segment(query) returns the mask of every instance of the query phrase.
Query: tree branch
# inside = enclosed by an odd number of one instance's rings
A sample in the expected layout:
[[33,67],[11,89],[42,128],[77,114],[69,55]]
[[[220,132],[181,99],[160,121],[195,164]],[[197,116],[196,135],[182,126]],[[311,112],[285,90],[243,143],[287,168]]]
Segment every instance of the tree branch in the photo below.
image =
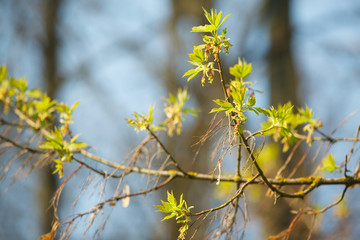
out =
[[150,134],[156,141],[161,147],[165,153],[169,156],[169,158],[176,168],[185,175],[188,175],[179,165],[178,163],[173,157],[167,149],[155,134],[149,127],[147,129]]
[[219,210],[225,207],[230,204],[230,203],[236,199],[241,195],[242,195],[246,187],[254,181],[260,174],[257,174],[257,175],[253,177],[242,185],[242,186],[232,198],[223,204],[215,208],[208,209],[197,213],[191,214],[191,216],[197,216],[205,214],[209,212],[211,212]]

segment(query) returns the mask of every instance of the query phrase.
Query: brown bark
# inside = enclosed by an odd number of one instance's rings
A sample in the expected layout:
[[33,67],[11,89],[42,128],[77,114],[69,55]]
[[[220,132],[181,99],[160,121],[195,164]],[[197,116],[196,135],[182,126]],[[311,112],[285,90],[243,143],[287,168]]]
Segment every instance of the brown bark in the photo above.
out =
[[[58,72],[58,56],[57,52],[59,44],[57,31],[58,23],[58,15],[61,3],[61,0],[51,0],[53,1],[43,0],[42,5],[43,23],[44,35],[42,39],[42,52],[44,65],[43,66],[43,77],[46,87],[46,91],[49,97],[54,98],[61,85],[62,81],[60,79]],[[57,187],[57,175],[52,175],[53,168],[49,165],[44,167],[41,173],[41,183],[43,184],[41,187],[40,199],[41,209],[43,210],[42,227],[42,232],[45,233],[50,231],[53,218],[52,209],[49,208],[51,199]]]
[[[265,19],[269,25],[270,47],[267,57],[268,69],[268,74],[270,82],[270,104],[276,107],[289,101],[297,107],[301,101],[301,96],[298,94],[299,76],[295,65],[291,47],[292,41],[292,31],[290,17],[290,12],[291,0],[267,0],[263,8]],[[288,200],[278,200],[274,207],[274,200],[270,198],[261,205],[259,212],[264,223],[264,236],[275,235],[288,228],[291,221],[295,216],[290,213],[292,207],[296,207],[298,203],[291,201],[291,208]],[[307,239],[308,230],[304,224],[301,222],[292,232],[290,236],[299,239]],[[287,154],[280,154],[281,162],[285,161]],[[300,155],[302,151],[297,151]],[[297,157],[294,157],[293,163]]]
[[[208,158],[210,154],[208,146],[204,145],[197,159],[193,162],[194,150],[191,146],[195,140],[194,136],[200,136],[205,133],[209,122],[209,107],[216,91],[216,84],[202,88],[199,79],[193,79],[188,90],[191,95],[191,99],[195,100],[202,111],[197,118],[188,117],[193,119],[192,126],[188,129],[179,137],[170,138],[165,141],[172,154],[174,154],[182,167],[187,171],[198,169],[205,171],[209,168],[209,162]],[[169,92],[176,93],[178,88],[186,84],[186,79],[181,79],[177,74],[179,70],[177,65],[185,44],[181,42],[181,38],[178,34],[179,30],[178,27],[181,20],[186,18],[198,20],[193,24],[198,25],[205,21],[204,13],[202,7],[208,10],[212,7],[212,1],[203,2],[190,0],[181,1],[173,0],[173,11],[168,28],[171,41],[171,46],[169,54],[169,60],[162,70],[164,84]],[[209,203],[205,201],[203,189],[207,189],[209,185],[204,188],[204,183],[180,180],[171,184],[167,189],[174,189],[174,192],[178,197],[182,192],[189,205],[196,205],[196,209],[202,209]],[[172,221],[168,221],[169,236],[154,236],[154,239],[176,239],[179,233],[178,230],[180,226]],[[195,239],[201,239],[205,237],[206,223],[197,233]],[[190,229],[189,237],[191,235],[191,231],[195,229]],[[180,149],[176,146],[184,146]],[[186,32],[191,31],[188,28]]]
[[267,58],[268,64],[268,71],[270,79],[271,104],[275,106],[291,101],[294,105],[298,106],[298,103],[301,102],[301,97],[297,93],[299,80],[299,76],[296,69],[292,53],[291,45],[292,43],[292,32],[289,13],[291,2],[290,0],[282,0],[278,1],[272,0],[268,0],[267,2],[265,11],[267,11],[269,21],[270,47]]

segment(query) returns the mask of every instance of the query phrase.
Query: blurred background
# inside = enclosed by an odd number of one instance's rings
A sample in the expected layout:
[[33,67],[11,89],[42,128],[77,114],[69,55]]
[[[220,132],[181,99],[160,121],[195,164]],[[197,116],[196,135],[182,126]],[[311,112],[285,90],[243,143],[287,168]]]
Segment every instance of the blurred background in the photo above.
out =
[[[215,8],[231,15],[225,23],[232,45],[229,56],[223,58],[225,69],[237,62],[238,57],[244,58],[254,66],[250,81],[256,81],[255,88],[265,92],[257,96],[257,105],[264,107],[284,103],[290,100],[298,106],[308,105],[324,125],[323,132],[330,133],[351,113],[360,109],[360,2],[355,0],[342,1],[328,0],[272,0],[238,1],[163,0],[0,0],[0,65],[6,65],[11,76],[26,77],[31,88],[41,88],[50,96],[70,105],[78,100],[82,101],[74,113],[73,133],[81,133],[81,140],[94,146],[97,154],[118,163],[140,142],[144,135],[135,133],[132,128],[128,127],[124,118],[130,117],[134,111],[146,112],[150,104],[157,102],[157,117],[161,118],[162,97],[175,92],[179,87],[188,86],[191,96],[190,106],[203,109],[198,118],[187,117],[183,135],[166,140],[167,145],[173,154],[179,158],[187,170],[194,169],[209,173],[214,167],[214,162],[209,161],[211,145],[205,145],[195,162],[192,158],[194,151],[190,146],[197,140],[192,136],[201,136],[207,130],[209,118],[208,112],[214,105],[211,100],[223,97],[217,82],[202,88],[198,78],[188,83],[180,77],[192,66],[186,62],[193,46],[201,42],[199,34],[190,32],[192,26],[203,24],[205,20],[202,8],[208,9]],[[49,199],[60,182],[50,168],[36,169],[29,177],[21,179],[8,188],[11,180],[6,177],[0,184],[0,239],[36,239],[50,229],[51,211],[47,211]],[[161,191],[132,199],[129,208],[114,208],[99,239],[176,239],[177,229],[172,223],[159,222],[163,215],[155,212],[153,205],[160,203],[159,198],[164,199],[170,187]],[[356,204],[359,194],[356,188],[348,193],[342,212],[334,210],[328,211],[317,219],[319,226],[314,233],[314,239],[354,239],[360,235],[360,229],[357,223],[360,206]],[[278,205],[274,210],[272,198],[266,206],[255,197],[249,207],[250,220],[245,231],[245,239],[260,239],[285,229],[293,216],[289,214],[290,204],[278,204],[289,206],[282,209]],[[175,194],[184,193],[189,205],[196,205],[196,210],[215,206],[227,199],[214,196],[214,185],[177,180],[173,186]],[[75,209],[71,206],[86,178],[84,174],[77,177],[75,182],[66,188],[61,202],[60,217],[89,210],[99,197],[93,194],[86,200],[81,200]],[[342,187],[324,187],[316,190],[306,202],[325,207],[341,195]],[[359,114],[355,113],[333,136],[353,137],[360,120]],[[337,163],[342,162],[352,143],[340,143],[333,146],[331,150]],[[87,225],[80,223],[70,239],[80,239]],[[360,156],[357,150],[349,167],[353,170]],[[301,229],[310,227],[305,223],[299,226],[298,239],[302,239]],[[255,120],[248,127],[255,130],[261,125]],[[196,239],[203,239],[208,229],[202,229]],[[89,239],[93,233],[91,229],[85,239]],[[143,189],[135,183],[132,189]],[[232,164],[224,163],[231,170]],[[16,163],[11,171],[16,172]],[[99,183],[94,183],[94,187],[100,187]]]

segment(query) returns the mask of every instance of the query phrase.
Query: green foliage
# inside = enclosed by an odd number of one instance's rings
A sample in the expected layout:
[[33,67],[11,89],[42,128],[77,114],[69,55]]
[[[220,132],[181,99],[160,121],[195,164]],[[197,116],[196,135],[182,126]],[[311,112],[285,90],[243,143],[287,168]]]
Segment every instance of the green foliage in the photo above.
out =
[[252,111],[258,114],[259,110],[255,107],[256,100],[254,95],[254,91],[249,88],[252,84],[251,82],[244,82],[243,79],[250,75],[252,67],[245,60],[241,61],[240,58],[237,64],[230,68],[230,73],[236,78],[230,81],[229,88],[229,99],[225,100],[218,99],[213,101],[221,107],[219,108],[213,108],[209,113],[224,111],[226,115],[230,115],[236,124],[233,132],[237,135],[242,133],[242,125],[246,122],[247,118],[245,115],[246,110]]
[[64,132],[69,132],[69,128],[68,130],[69,125],[74,123],[73,119],[72,114],[74,110],[78,105],[80,102],[81,101],[76,101],[70,109],[69,106],[65,104],[57,104],[56,109],[57,110],[60,112],[60,119],[59,121],[61,125],[62,123],[62,129],[60,129]]
[[[2,66],[0,69],[0,102],[3,106],[3,113],[8,115],[10,107],[20,117],[20,124],[19,129],[21,126],[21,121],[31,121],[30,126],[37,130],[41,128],[45,129],[45,136],[46,140],[39,147],[46,150],[54,151],[58,154],[59,158],[55,160],[56,166],[54,173],[58,172],[61,178],[63,175],[63,165],[66,161],[70,162],[72,159],[74,151],[75,152],[82,148],[88,147],[85,143],[79,142],[75,142],[79,135],[72,137],[68,126],[73,123],[72,113],[78,104],[80,102],[76,102],[71,108],[63,103],[59,103],[55,100],[51,100],[48,96],[37,89],[28,89],[27,81],[23,79],[8,78],[6,67]],[[59,122],[55,121],[60,118]]]
[[5,66],[1,66],[0,69],[0,83],[3,83],[7,78],[7,71]]
[[204,85],[205,81],[205,75],[208,79],[209,83],[212,83],[214,71],[213,68],[214,63],[210,62],[206,64],[204,63],[205,59],[205,56],[201,46],[195,46],[192,54],[188,54],[191,61],[187,61],[191,64],[197,66],[195,67],[197,68],[188,70],[183,76],[183,77],[188,76],[188,81],[195,77],[198,73],[203,72],[202,85]]
[[217,100],[213,100],[214,102],[220,106],[220,108],[213,108],[210,112],[210,113],[222,111],[225,111],[226,115],[230,114],[230,113],[235,111],[235,109],[231,103],[227,101],[219,99],[215,99]]
[[158,125],[153,125],[153,113],[154,107],[150,106],[148,115],[141,115],[136,112],[134,113],[135,119],[127,119],[128,124],[134,127],[137,132],[144,130],[150,130],[154,132],[161,130],[167,130],[168,135],[172,136],[175,131],[178,136],[181,132],[182,126],[182,122],[184,121],[183,114],[191,114],[197,117],[197,109],[193,108],[184,108],[186,102],[190,97],[188,93],[186,88],[182,89],[178,89],[177,97],[170,93],[169,97],[165,99],[165,103],[164,110],[166,118],[163,122]]
[[147,115],[143,114],[142,115],[137,113],[138,112],[134,112],[135,119],[126,119],[129,125],[134,127],[136,132],[147,130],[151,125],[153,121],[153,112],[154,108],[150,105],[149,107],[149,111]]
[[188,207],[186,202],[187,201],[183,200],[183,196],[181,193],[180,199],[178,204],[172,192],[171,193],[167,192],[167,202],[161,200],[162,204],[163,205],[159,205],[153,206],[158,208],[158,212],[167,213],[168,215],[161,220],[163,221],[174,217],[177,221],[177,223],[181,223],[182,225],[179,229],[180,234],[179,235],[178,239],[185,239],[186,234],[188,229],[188,223],[191,222],[190,213],[190,209],[193,208],[192,206]]
[[221,10],[218,14],[216,10],[211,9],[210,13],[209,13],[203,8],[205,15],[205,16],[210,24],[208,25],[194,27],[192,28],[192,32],[207,32],[211,33],[217,31],[222,24],[230,15],[225,16],[223,20],[221,22],[221,18],[222,12]]
[[274,140],[277,141],[281,138],[281,143],[283,143],[283,151],[287,151],[292,144],[296,142],[301,133],[299,133],[299,127],[303,125],[302,132],[307,134],[306,139],[307,143],[311,146],[311,138],[313,133],[316,128],[322,127],[322,123],[317,119],[313,119],[312,110],[306,106],[303,108],[298,109],[298,113],[294,113],[294,106],[289,102],[283,105],[279,105],[278,108],[270,107],[270,109],[262,109],[261,111],[268,117],[268,121],[263,124],[263,129],[264,133],[269,135],[273,135]]
[[249,64],[244,60],[241,61],[240,57],[238,60],[238,65],[237,63],[234,67],[230,67],[229,70],[230,74],[234,76],[235,78],[243,80],[241,79],[243,79],[250,75],[252,68],[251,64]]
[[178,89],[177,97],[170,93],[170,97],[164,99],[166,100],[164,111],[166,116],[166,120],[160,125],[165,126],[167,126],[168,130],[168,136],[172,136],[175,129],[176,129],[176,135],[180,135],[182,127],[182,123],[185,119],[181,116],[188,113],[197,116],[197,110],[193,108],[184,108],[185,103],[189,98],[190,97],[187,92],[187,91],[186,87],[185,89]]
[[221,35],[219,35],[219,28],[223,23],[229,15],[228,15],[221,19],[222,15],[222,10],[218,13],[212,9],[209,13],[204,9],[205,16],[209,23],[205,25],[201,26],[197,26],[192,28],[192,32],[196,32],[207,33],[211,35],[203,35],[203,42],[205,43],[194,47],[193,53],[188,55],[191,61],[188,62],[197,67],[189,70],[182,76],[184,77],[189,76],[188,81],[195,77],[198,73],[203,72],[201,83],[203,86],[208,78],[208,83],[212,83],[214,74],[214,71],[219,71],[218,69],[214,69],[214,61],[210,59],[211,55],[215,61],[219,61],[219,54],[222,50],[228,53],[228,49],[232,46],[229,42],[230,38],[226,38],[226,28],[223,30]]
[[[314,119],[312,110],[307,106],[300,108],[295,112],[294,107],[290,102],[279,106],[266,108],[256,107],[257,103],[255,93],[259,92],[251,88],[253,83],[245,80],[252,73],[252,64],[238,58],[238,63],[229,68],[229,73],[235,79],[228,79],[227,85],[225,82],[219,54],[223,51],[227,54],[231,45],[226,37],[226,27],[219,35],[219,29],[229,15],[222,18],[222,11],[218,12],[213,10],[207,12],[204,8],[204,14],[209,24],[193,27],[191,31],[208,34],[202,36],[203,44],[193,47],[193,53],[189,54],[190,62],[195,68],[188,70],[183,76],[189,81],[202,72],[201,84],[205,85],[206,80],[212,84],[215,74],[219,74],[224,93],[224,99],[217,99],[213,100],[217,107],[213,108],[209,113],[220,113],[230,117],[234,136],[240,136],[241,143],[248,150],[248,160],[244,165],[248,170],[255,166],[259,174],[254,177],[251,171],[240,173],[241,152],[240,150],[237,162],[237,172],[233,180],[237,181],[243,176],[254,179],[260,175],[267,186],[282,197],[302,197],[319,184],[321,177],[308,177],[314,180],[307,190],[301,191],[292,195],[282,192],[268,182],[264,173],[277,171],[279,166],[278,157],[280,150],[277,145],[269,144],[262,148],[250,150],[250,146],[246,141],[253,136],[263,134],[271,136],[276,141],[280,141],[284,152],[289,150],[290,146],[300,140],[305,140],[310,146],[314,138],[312,136],[316,129],[322,127],[321,121]],[[50,151],[56,155],[54,173],[58,173],[61,178],[64,173],[64,164],[73,160],[75,154],[89,145],[77,141],[79,134],[73,136],[68,126],[74,123],[72,113],[79,104],[79,100],[71,107],[63,103],[59,103],[37,89],[28,89],[28,85],[25,79],[8,78],[6,69],[3,65],[0,69],[0,101],[4,114],[8,114],[12,109],[19,118],[19,129],[24,121],[36,132],[46,137],[38,147]],[[186,88],[178,90],[176,95],[170,93],[165,99],[164,108],[165,118],[158,125],[154,124],[154,106],[150,105],[147,114],[134,113],[134,118],[125,119],[137,132],[146,130],[159,144],[177,169],[168,170],[174,177],[184,176],[190,179],[197,177],[197,173],[183,171],[179,164],[165,148],[154,133],[164,131],[170,136],[181,134],[185,114],[191,114],[197,116],[198,109],[184,107],[190,96]],[[169,214],[161,220],[167,220],[175,217],[176,221],[181,224],[178,239],[185,239],[191,220],[191,209],[181,195],[178,203],[172,192],[167,192],[167,201],[161,201],[162,205],[155,206],[159,212]],[[258,115],[262,114],[268,118],[259,130],[249,135],[244,134],[243,127],[247,120],[249,111]],[[322,169],[331,172],[341,167],[335,165],[335,158],[330,154],[322,160]],[[233,183],[223,183],[217,190],[219,195],[232,191]],[[141,173],[151,170],[151,174],[159,175],[152,169],[142,169]],[[286,183],[287,178],[279,177],[282,183]],[[220,208],[208,210],[208,212],[216,211]],[[239,195],[227,202],[233,202]],[[251,184],[249,180],[244,186]],[[123,169],[132,169],[127,166]],[[203,215],[204,211],[197,215]]]
[[315,129],[322,127],[322,122],[318,119],[313,119],[313,114],[312,109],[308,108],[308,106],[305,106],[305,108],[301,108],[297,111],[300,112],[295,116],[295,120],[294,121],[298,120],[297,126],[298,125],[304,124],[303,129],[303,131],[308,133],[307,138],[306,140],[309,145],[311,145],[311,137]]
[[64,138],[64,132],[57,128],[56,128],[52,131],[50,136],[46,136],[47,141],[46,141],[38,147],[43,149],[54,150],[56,151],[59,156],[59,159],[54,160],[56,164],[56,170],[52,173],[54,173],[58,172],[60,177],[64,176],[63,175],[63,166],[66,161],[71,162],[72,161],[73,153],[79,149],[87,147],[87,144],[86,144],[82,142],[75,142],[76,140],[79,136],[79,134],[78,134],[70,139],[69,141]]
[[332,172],[337,169],[339,168],[339,167],[335,165],[335,160],[331,153],[326,156],[328,157],[323,158],[322,161],[322,165],[321,169],[324,170],[328,170],[326,171]]

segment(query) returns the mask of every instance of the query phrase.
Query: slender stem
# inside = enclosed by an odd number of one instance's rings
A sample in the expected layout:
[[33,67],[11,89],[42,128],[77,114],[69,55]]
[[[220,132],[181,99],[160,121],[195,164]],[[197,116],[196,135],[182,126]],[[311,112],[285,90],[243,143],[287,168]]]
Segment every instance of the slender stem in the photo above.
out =
[[0,124],[3,125],[11,126],[21,128],[31,128],[30,126],[26,126],[25,124],[25,126],[21,124],[13,123],[10,122],[2,118],[0,118]]
[[[100,163],[112,168],[125,171],[127,173],[136,172],[141,174],[167,177],[171,176],[183,178],[191,178],[197,180],[202,180],[215,182],[219,178],[213,174],[207,174],[192,172],[185,173],[184,171],[166,170],[156,170],[144,168],[126,166],[112,162],[93,154],[83,149],[79,149],[73,152],[78,153],[92,160]],[[290,185],[311,185],[316,177],[294,178],[288,178],[284,179],[276,178],[266,178],[256,161],[256,159],[251,150],[244,135],[240,134],[242,140],[246,149],[260,174],[263,180],[256,179],[250,184],[261,184],[265,183],[271,189],[283,196],[285,195],[276,191],[277,190],[273,185],[281,186]],[[322,178],[317,181],[316,186],[325,185],[345,185],[349,186],[360,183],[360,178],[356,177],[345,177],[340,178]],[[50,132],[44,128],[37,126],[34,121],[15,107],[14,112],[32,128],[33,128],[46,136],[51,136]],[[16,143],[10,139],[2,136],[2,140],[10,143],[14,146],[21,149],[25,149],[32,152],[35,152],[44,154],[53,152],[51,151],[44,151],[47,153],[42,153],[42,150],[35,149],[31,149]],[[226,182],[243,183],[247,182],[247,178],[222,176],[220,178],[220,182]],[[334,140],[337,141],[342,141],[346,140],[355,141],[359,141],[360,139],[355,137],[350,139],[342,138]],[[88,167],[91,165],[86,165],[80,161],[78,163]],[[227,95],[226,91],[223,92]]]
[[[274,192],[278,194],[283,197],[296,198],[302,198],[308,193],[318,186],[318,182],[315,183],[315,182],[311,184],[309,188],[299,193],[291,194],[281,191],[274,186],[272,184],[265,175],[258,163],[257,164],[256,158],[251,150],[249,145],[247,141],[248,139],[249,138],[245,138],[244,134],[240,132],[240,138],[242,141],[247,151],[259,174],[263,180],[266,185]],[[218,51],[215,56],[216,59],[218,63],[219,71],[220,78],[225,96],[227,101],[231,103],[229,100],[229,96],[226,90],[225,82],[224,81],[223,74],[220,57],[219,56],[219,51]],[[237,176],[239,175],[240,161],[241,156],[240,153],[241,153],[240,144],[239,145],[238,157],[237,166]],[[271,128],[258,132],[258,134],[262,134],[266,131],[270,130]],[[335,140],[327,138],[326,139],[326,140],[330,140],[332,142]],[[234,120],[234,121],[236,125],[236,121]]]
[[219,53],[217,53],[216,56],[215,55],[218,65],[220,78],[224,94],[226,98],[227,101],[229,98],[229,96],[227,92],[225,82],[224,80],[222,67],[221,62],[219,55]]
[[65,222],[64,224],[69,224],[71,223],[78,218],[88,215],[92,213],[96,213],[98,211],[103,208],[106,203],[113,203],[114,201],[118,201],[122,199],[147,194],[147,193],[155,191],[163,187],[169,183],[174,179],[174,176],[171,176],[166,179],[166,180],[152,188],[145,190],[129,194],[126,194],[124,195],[111,198],[99,203],[95,206],[90,211],[83,213],[77,215],[70,220]]
[[[272,191],[277,193],[281,196],[289,197],[290,198],[301,198],[305,195],[301,194],[289,194],[285,192],[283,192],[279,190],[271,184],[256,161],[256,158],[253,154],[247,142],[247,140],[243,134],[242,132],[240,135],[240,139],[241,139],[248,153],[252,160],[258,172],[265,183]],[[229,97],[226,88],[223,76],[223,74],[220,57],[219,56],[219,50],[215,56],[218,63],[219,71],[220,78],[225,96],[227,101],[229,102]],[[240,162],[238,157],[237,165],[238,165],[237,169],[239,168]],[[236,125],[236,121],[234,120],[234,121]],[[240,148],[240,143],[239,146]]]
[[[247,151],[252,161],[261,177],[265,183],[272,191],[277,193],[281,195],[281,196],[292,197],[293,197],[293,195],[282,192],[274,187],[269,181],[262,170],[258,164],[256,160],[256,158],[253,154],[247,141],[242,132],[240,135],[240,136]],[[295,197],[299,197],[301,196],[297,196]]]
[[[360,138],[356,137],[350,138],[352,137],[333,138],[327,136],[318,131],[316,132],[318,132],[325,137],[311,137],[310,140],[313,141],[318,141],[329,142],[333,143],[343,141],[351,141],[356,142],[360,141]],[[257,131],[246,137],[247,140],[252,137],[258,135],[262,135],[268,131],[272,130],[275,126],[270,126],[269,128]],[[298,138],[296,139],[306,140],[308,137],[304,135],[298,133],[294,133],[294,137]]]
[[147,129],[150,134],[156,141],[161,147],[165,153],[169,156],[169,158],[176,168],[185,175],[187,176],[189,174],[187,173],[181,168],[177,162],[170,153],[167,149],[155,134],[149,127]]
[[[237,170],[236,175],[237,177],[241,177],[241,149],[242,151],[241,144],[241,139],[239,138],[238,152],[237,161]],[[239,187],[240,186],[237,186],[237,190]]]
[[[198,180],[214,182],[220,180],[220,182],[228,182],[239,183],[239,184],[248,182],[248,178],[242,177],[222,176],[218,180],[218,176],[213,174],[207,174],[195,172],[188,172],[186,175],[182,172],[174,170],[155,170],[151,169],[132,166],[128,166],[109,161],[91,153],[83,149],[79,149],[76,153],[80,154],[85,157],[94,161],[102,164],[112,168],[116,170],[121,170],[128,174],[132,172],[136,172],[141,174],[164,177],[168,177],[191,178],[195,180]],[[288,178],[284,179],[280,178],[268,178],[267,181],[273,185],[281,186],[294,185],[311,185],[316,177],[307,177],[305,178]],[[317,186],[324,185],[345,185],[349,186],[357,184],[360,184],[360,178],[356,177],[348,177],[346,178],[342,177],[340,178],[322,178],[317,181]],[[97,170],[90,165],[76,158],[73,159],[83,166],[101,175],[107,174],[103,171]],[[2,139],[10,143],[17,148],[26,150],[31,151],[26,147],[22,146],[19,144],[13,145],[14,141],[9,141],[9,139],[3,138]],[[256,179],[248,184],[263,184],[264,180]],[[41,154],[50,154],[54,151],[46,151]],[[107,175],[110,177],[120,177],[113,175]]]
[[[223,74],[221,60],[219,54],[219,50],[216,55],[216,59],[218,64],[220,78],[224,94],[227,101],[229,101],[229,96],[227,91],[226,88],[224,79]],[[237,159],[237,164],[236,168],[237,168],[236,176],[239,177],[241,176],[241,145],[240,143],[241,139],[239,138],[238,154]],[[240,183],[237,184],[237,190],[240,186]]]
[[[353,138],[349,137],[335,138],[323,137],[325,138],[319,137],[310,137],[311,141],[318,141],[329,142],[333,143],[343,141],[351,141],[356,142],[360,141],[360,138],[356,137]],[[294,133],[294,135],[296,138],[306,140],[307,138],[308,137],[297,133]]]
[[[207,174],[194,172],[190,174],[186,175],[181,172],[172,170],[157,170],[135,167],[126,166],[111,162],[96,156],[83,150],[81,153],[85,156],[90,158],[95,161],[116,169],[126,171],[127,173],[136,172],[142,174],[149,175],[166,177],[173,176],[181,178],[188,178],[190,177],[195,180],[199,180],[215,182],[218,180],[218,176],[213,174]],[[304,177],[302,178],[288,178],[284,179],[280,178],[268,178],[267,180],[273,185],[283,186],[292,185],[311,185],[316,177]],[[339,178],[322,178],[317,181],[317,186],[322,185],[352,185],[360,183],[360,178],[352,177],[346,178],[343,177]],[[220,182],[246,183],[248,179],[244,177],[239,178],[235,177],[227,176],[220,176]],[[251,184],[262,184],[265,182],[259,179],[252,181]],[[81,161],[78,162],[82,165]]]
[[247,186],[251,183],[258,177],[259,177],[259,174],[257,174],[257,175],[253,177],[244,184],[242,186],[232,198],[223,204],[215,208],[208,209],[197,213],[191,214],[191,216],[195,216],[202,215],[206,213],[216,211],[225,207],[231,203],[233,201],[239,197],[244,191]]
[[34,153],[41,154],[47,153],[48,151],[32,148],[31,148],[27,146],[23,146],[8,138],[2,135],[0,135],[0,139],[9,143],[15,147]]
[[345,195],[346,192],[349,187],[350,186],[346,186],[343,191],[341,196],[338,200],[331,204],[327,206],[320,210],[311,210],[304,212],[307,214],[313,214],[315,215],[320,214],[337,205],[344,199]]
[[310,186],[307,190],[298,193],[292,194],[291,194],[281,191],[274,186],[268,179],[265,175],[258,163],[257,164],[256,158],[251,150],[243,133],[240,134],[240,135],[243,142],[248,153],[251,158],[253,163],[264,182],[272,191],[278,194],[282,197],[295,198],[302,198],[318,186],[318,180],[314,179]]
[[246,137],[246,140],[250,139],[250,138],[255,136],[258,135],[264,135],[265,132],[272,130],[275,126],[271,125],[269,128],[257,131],[253,133]]
[[[355,144],[358,142],[354,140],[350,149],[350,151],[346,162],[344,163],[347,164],[348,160],[349,162],[351,158],[354,151]],[[360,129],[360,124],[357,129],[355,134],[355,138],[358,138],[359,137]]]

